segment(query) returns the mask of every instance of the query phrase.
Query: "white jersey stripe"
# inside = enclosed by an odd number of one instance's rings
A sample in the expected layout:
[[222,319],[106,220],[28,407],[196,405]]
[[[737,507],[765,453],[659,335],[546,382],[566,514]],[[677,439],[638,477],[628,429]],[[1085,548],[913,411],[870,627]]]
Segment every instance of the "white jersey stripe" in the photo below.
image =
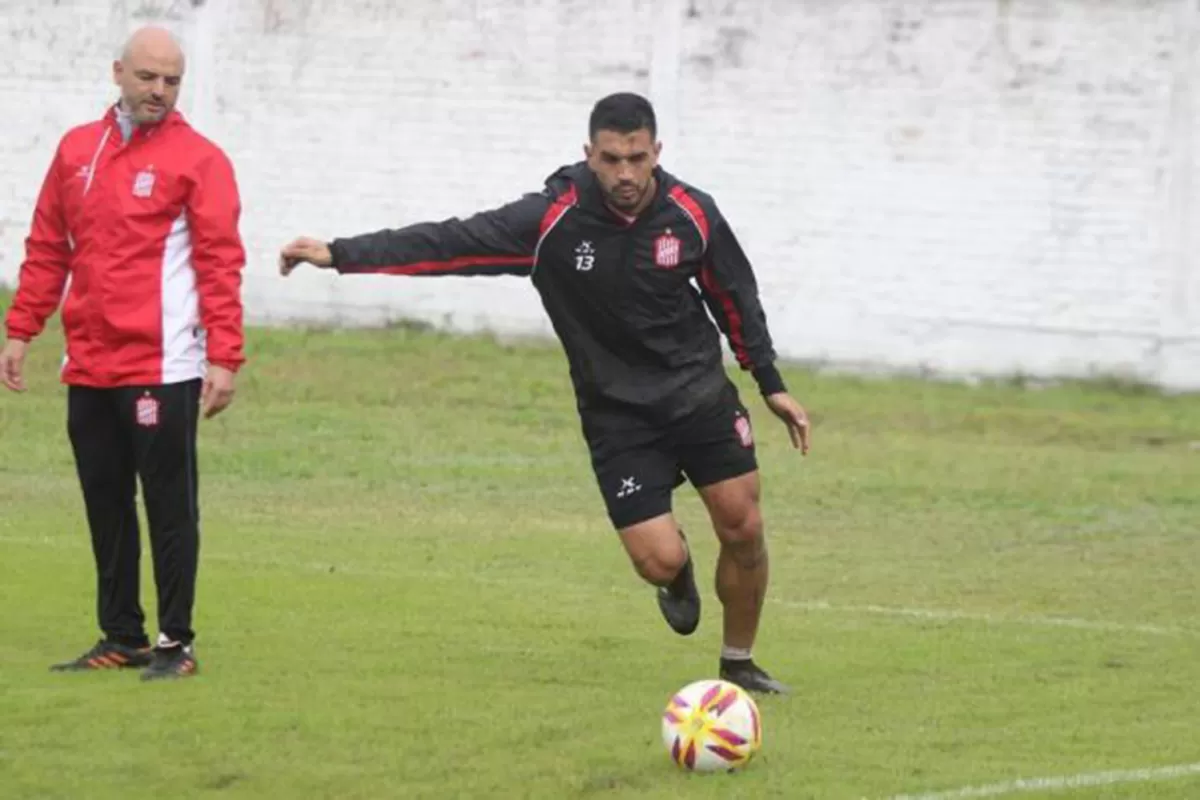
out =
[[200,325],[195,271],[192,262],[192,247],[185,212],[175,219],[167,237],[163,255],[161,295],[162,335],[162,383],[174,383],[202,377],[204,373],[205,337]]

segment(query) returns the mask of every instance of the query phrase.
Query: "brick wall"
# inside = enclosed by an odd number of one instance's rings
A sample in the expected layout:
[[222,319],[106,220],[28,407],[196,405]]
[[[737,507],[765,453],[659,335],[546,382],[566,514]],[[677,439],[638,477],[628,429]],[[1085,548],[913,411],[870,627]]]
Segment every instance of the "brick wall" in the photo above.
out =
[[57,138],[66,126],[98,114],[113,94],[107,77],[113,49],[137,23],[164,20],[181,33],[191,57],[181,108],[235,158],[245,204],[248,310],[254,320],[322,319],[357,325],[405,315],[459,329],[548,334],[537,295],[518,279],[341,278],[306,272],[283,282],[275,276],[274,253],[293,234],[331,236],[472,212],[536,188],[553,168],[580,157],[590,103],[608,91],[631,89],[652,95],[662,115],[664,166],[715,194],[757,267],[771,326],[781,352],[789,357],[954,373],[1054,375],[1116,372],[1181,388],[1200,388],[1200,270],[1190,224],[1197,206],[1200,103],[1195,72],[1196,0],[996,0],[611,0],[407,0],[206,0],[8,2],[0,26],[0,97],[12,123],[0,131],[0,238],[0,281],[16,277],[33,197]]

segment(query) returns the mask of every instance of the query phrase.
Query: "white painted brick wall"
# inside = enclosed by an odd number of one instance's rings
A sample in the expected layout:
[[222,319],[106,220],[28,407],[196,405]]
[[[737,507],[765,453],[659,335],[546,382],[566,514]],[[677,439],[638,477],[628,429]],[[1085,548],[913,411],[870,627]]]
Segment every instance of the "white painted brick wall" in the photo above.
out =
[[1054,375],[1117,372],[1179,388],[1200,388],[1200,269],[1190,223],[1200,205],[1200,101],[1194,0],[656,0],[407,0],[211,0],[0,2],[0,101],[11,123],[0,130],[0,280],[14,280],[34,195],[58,135],[70,124],[95,116],[114,95],[107,76],[113,48],[141,21],[165,21],[183,36],[191,58],[181,106],[192,122],[227,148],[237,167],[245,205],[248,310],[255,321],[317,318],[358,325],[406,315],[464,330],[549,334],[537,296],[519,279],[332,278],[309,271],[284,281],[275,276],[274,252],[294,234],[333,236],[471,212],[535,189],[554,167],[580,158],[589,107],[602,94],[627,88],[652,95],[662,114],[665,166],[715,194],[756,264],[779,351],[790,357],[955,373]]

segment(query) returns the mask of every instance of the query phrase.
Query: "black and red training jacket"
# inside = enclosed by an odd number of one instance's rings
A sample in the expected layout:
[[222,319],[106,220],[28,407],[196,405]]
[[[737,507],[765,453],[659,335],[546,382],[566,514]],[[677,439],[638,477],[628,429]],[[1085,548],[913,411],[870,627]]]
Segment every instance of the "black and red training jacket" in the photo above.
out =
[[580,411],[599,405],[630,407],[662,421],[677,420],[717,394],[726,382],[719,333],[723,332],[741,368],[751,371],[764,395],[784,390],[752,267],[712,197],[657,167],[655,199],[632,221],[610,210],[586,161],[560,168],[546,179],[543,190],[468,217],[420,223],[330,241],[334,267],[341,274],[384,274],[414,276],[530,276],[565,352]]

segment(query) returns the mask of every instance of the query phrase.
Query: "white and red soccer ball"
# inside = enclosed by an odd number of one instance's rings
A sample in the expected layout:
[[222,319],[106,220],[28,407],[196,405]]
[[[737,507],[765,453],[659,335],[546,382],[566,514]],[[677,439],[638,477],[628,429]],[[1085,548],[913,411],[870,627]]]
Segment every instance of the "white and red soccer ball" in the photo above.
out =
[[709,679],[694,682],[682,688],[672,696],[663,713],[662,724],[663,741],[673,762],[682,770],[698,772],[730,771],[745,767],[762,746],[762,721],[756,702],[746,691],[729,682]]

